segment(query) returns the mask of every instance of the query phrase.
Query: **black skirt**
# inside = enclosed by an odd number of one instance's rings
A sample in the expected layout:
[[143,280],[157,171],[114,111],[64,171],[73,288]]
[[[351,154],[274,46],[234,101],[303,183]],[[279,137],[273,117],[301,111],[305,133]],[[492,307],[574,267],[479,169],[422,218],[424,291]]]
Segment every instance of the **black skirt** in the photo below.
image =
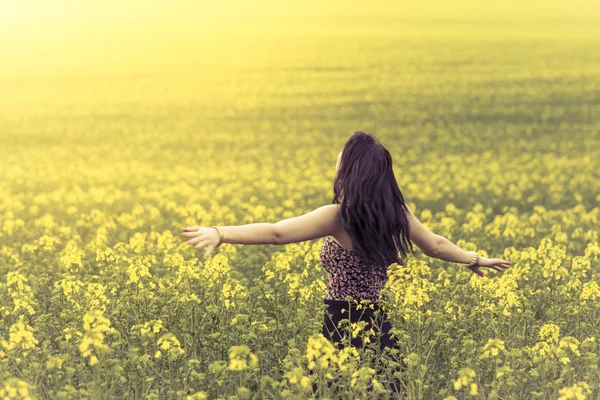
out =
[[[352,338],[350,333],[346,331],[347,322],[342,324],[338,327],[340,321],[349,319],[351,323],[355,323],[359,321],[366,321],[366,326],[361,330],[364,332],[372,328],[376,335],[369,337],[373,343],[379,340],[379,350],[384,353],[386,347],[391,349],[395,348],[399,350],[399,348],[396,341],[392,339],[390,334],[391,324],[387,315],[378,303],[372,303],[373,309],[368,305],[362,305],[361,309],[357,309],[359,302],[353,301],[324,299],[324,302],[327,306],[324,315],[323,325],[321,332],[333,345],[339,349],[343,349],[348,341],[346,337],[350,337],[350,345],[360,348],[363,346],[363,339],[360,333],[356,338]],[[405,364],[402,360],[401,355],[394,356],[386,353],[386,357],[400,364],[397,371],[402,372],[406,370]],[[396,394],[403,393],[401,383],[399,378],[395,377],[389,389]],[[383,372],[380,366],[376,370],[377,375]],[[316,393],[317,385],[313,383],[313,392]],[[379,310],[379,315],[375,317],[375,310]],[[377,332],[381,332],[381,337],[377,337]]]

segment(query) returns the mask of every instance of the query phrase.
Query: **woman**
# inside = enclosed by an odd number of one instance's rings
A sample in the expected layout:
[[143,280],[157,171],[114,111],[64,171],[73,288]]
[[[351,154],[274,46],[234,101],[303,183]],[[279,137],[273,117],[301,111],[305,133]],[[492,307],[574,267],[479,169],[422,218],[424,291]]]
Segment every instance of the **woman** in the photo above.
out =
[[[189,239],[187,243],[197,249],[206,248],[204,256],[209,257],[213,249],[222,243],[241,244],[287,244],[325,237],[321,251],[321,263],[327,272],[327,298],[323,300],[327,304],[322,332],[326,338],[341,345],[343,334],[337,326],[344,317],[352,322],[367,321],[366,332],[372,327],[375,332],[381,331],[380,349],[397,347],[389,333],[391,326],[384,312],[378,313],[379,317],[374,318],[374,308],[356,306],[360,300],[367,299],[378,309],[377,299],[387,279],[387,267],[393,263],[404,264],[402,259],[413,250],[411,242],[417,245],[425,255],[447,261],[467,264],[468,269],[483,277],[480,267],[486,267],[499,271],[508,268],[512,263],[503,259],[480,257],[475,253],[463,250],[444,237],[433,233],[420,223],[406,203],[394,177],[390,152],[369,132],[357,131],[351,136],[338,156],[333,190],[334,194],[332,204],[322,206],[306,214],[274,223],[256,223],[237,226],[204,227],[196,226],[184,228],[182,235]],[[351,340],[352,346],[362,346],[362,340],[358,337]],[[393,385],[393,391],[398,392],[400,385],[397,380]]]

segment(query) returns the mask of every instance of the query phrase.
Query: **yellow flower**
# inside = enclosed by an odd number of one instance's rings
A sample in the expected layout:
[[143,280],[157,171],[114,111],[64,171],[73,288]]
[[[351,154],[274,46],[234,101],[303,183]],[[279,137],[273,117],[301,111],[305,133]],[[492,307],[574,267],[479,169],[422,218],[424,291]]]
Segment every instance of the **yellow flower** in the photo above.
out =
[[489,358],[490,356],[497,357],[500,351],[504,352],[505,350],[504,341],[497,339],[488,339],[488,342],[484,345],[483,350],[482,358]]
[[84,251],[78,248],[76,242],[70,240],[65,247],[61,252],[60,259],[61,262],[66,269],[73,271],[78,271],[83,265],[83,259],[85,255]]
[[221,292],[222,297],[224,300],[225,308],[228,309],[236,305],[235,300],[237,298],[243,299],[247,298],[248,294],[245,287],[237,280],[229,277],[223,285]]
[[205,261],[201,274],[206,281],[207,288],[211,288],[224,277],[229,274],[231,268],[228,261],[227,257],[222,254],[217,254]]
[[454,390],[458,390],[463,387],[467,387],[471,384],[473,379],[476,375],[474,370],[470,368],[466,367],[461,369],[458,372],[458,379],[454,381]]
[[186,397],[186,400],[205,400],[208,398],[206,392],[202,391],[200,391]]
[[545,342],[557,344],[559,340],[560,331],[560,327],[554,324],[545,324],[540,328],[540,332],[539,334],[540,340],[547,341]]
[[366,327],[367,323],[366,321],[358,321],[360,322],[352,323],[351,322],[351,326],[353,330],[352,334],[352,338],[356,338],[361,330]]
[[303,376],[300,381],[300,384],[302,388],[306,388],[310,387],[311,383],[311,379],[309,377],[305,376]]
[[579,400],[586,400],[587,396],[585,395],[592,393],[591,388],[585,381],[580,381],[569,387],[564,387],[559,390],[559,395],[558,400],[572,400],[570,399]]
[[340,350],[338,356],[337,360],[337,364],[340,370],[340,371],[344,372],[349,370],[353,370],[355,368],[356,364],[360,359],[359,354],[355,347],[351,346],[347,346]]
[[593,302],[597,301],[600,306],[600,288],[597,282],[592,280],[587,282],[583,284],[582,291],[580,297],[580,304],[582,305],[586,304],[586,300]]
[[382,393],[386,390],[384,388],[379,381],[375,378],[373,378],[371,382],[374,390],[378,393]]
[[26,310],[29,315],[34,315],[35,311],[34,306],[37,307],[37,303],[31,288],[28,283],[27,278],[18,271],[9,271],[7,274],[6,284],[8,292],[12,299],[14,305],[13,314],[19,314],[20,310]]
[[571,361],[569,357],[563,356],[565,357],[560,357],[559,361],[563,364],[565,364],[565,365],[570,363]]
[[229,354],[229,363],[228,370],[241,371],[246,369],[249,367],[253,369],[258,367],[258,359],[255,354],[251,352],[249,347],[244,345],[239,346],[231,346]]
[[55,369],[55,368],[59,369],[61,368],[63,363],[63,359],[57,356],[50,356],[47,361],[46,364],[46,368],[49,370]]
[[566,336],[566,337],[561,338],[559,342],[559,347],[562,348],[567,348],[571,350],[571,352],[577,356],[580,356],[581,354],[578,347],[579,347],[579,340],[575,338],[570,336]]
[[372,375],[376,372],[373,368],[363,366],[352,374],[351,383],[351,387],[359,386],[360,387],[364,387],[367,382],[372,379]]
[[336,350],[332,343],[319,332],[319,333],[313,335],[308,338],[308,342],[306,350],[306,356],[308,363],[308,368],[312,370],[317,364],[321,368],[326,369],[329,365],[330,362],[337,362]]
[[29,390],[27,382],[24,381],[17,378],[9,378],[4,381],[4,386],[0,387],[0,396],[4,399],[9,399],[16,398],[17,394],[21,399],[31,400],[31,397],[29,395]]
[[143,287],[143,285],[140,281],[140,278],[146,277],[150,278],[152,277],[149,271],[149,269],[144,260],[141,256],[135,256],[130,262],[129,266],[127,267],[127,271],[129,275],[129,280],[128,278],[127,284],[134,283],[138,283],[138,286]]
[[470,386],[470,392],[471,396],[477,396],[478,392],[478,388],[476,383],[471,383]]
[[311,383],[311,378],[304,375],[304,370],[300,367],[295,367],[291,370],[286,372],[284,376],[290,384],[294,385],[298,385],[302,387],[302,388],[306,388],[310,387]]
[[181,346],[179,341],[174,334],[170,333],[166,333],[157,340],[157,346],[161,349],[167,351],[168,357],[171,361],[178,358],[185,353]]
[[104,316],[102,311],[96,309],[86,313],[83,317],[85,334],[83,334],[79,349],[83,357],[90,357],[90,365],[96,364],[97,358],[94,362],[95,355],[92,355],[92,351],[97,352],[107,352],[109,349],[108,345],[104,343],[105,334],[112,334],[116,333],[116,330],[110,326],[110,321]]
[[2,339],[1,344],[7,351],[15,348],[22,350],[25,357],[27,354],[27,350],[35,348],[39,341],[34,336],[34,329],[23,321],[23,316],[21,316],[18,321],[11,326],[9,332],[9,340],[8,342]]
[[152,336],[156,333],[159,333],[163,328],[163,321],[161,320],[151,320],[141,325],[134,325],[130,330],[139,329],[142,336]]

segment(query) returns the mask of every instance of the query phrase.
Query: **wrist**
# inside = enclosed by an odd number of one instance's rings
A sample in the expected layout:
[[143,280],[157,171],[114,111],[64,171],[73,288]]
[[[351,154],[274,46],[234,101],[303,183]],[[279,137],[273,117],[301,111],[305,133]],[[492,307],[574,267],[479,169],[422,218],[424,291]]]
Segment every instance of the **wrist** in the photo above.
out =
[[473,267],[479,265],[479,263],[480,259],[478,254],[474,251],[468,251],[469,255],[471,256],[471,260],[467,263],[466,262],[466,267]]
[[224,235],[222,230],[217,226],[211,226],[211,228],[214,228],[218,232],[220,240],[216,247],[218,247],[223,243],[224,239]]

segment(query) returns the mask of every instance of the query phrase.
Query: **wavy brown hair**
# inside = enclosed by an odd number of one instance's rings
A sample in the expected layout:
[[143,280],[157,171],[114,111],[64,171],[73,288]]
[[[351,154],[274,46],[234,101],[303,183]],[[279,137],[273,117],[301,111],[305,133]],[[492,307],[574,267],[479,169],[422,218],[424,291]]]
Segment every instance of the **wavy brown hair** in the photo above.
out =
[[386,268],[393,263],[404,265],[403,260],[409,252],[415,253],[410,238],[410,228],[406,203],[393,174],[391,154],[377,139],[373,134],[363,131],[357,131],[349,138],[343,149],[339,168],[334,183],[332,204],[340,204],[342,224],[352,239],[353,252],[363,259],[380,268]]

